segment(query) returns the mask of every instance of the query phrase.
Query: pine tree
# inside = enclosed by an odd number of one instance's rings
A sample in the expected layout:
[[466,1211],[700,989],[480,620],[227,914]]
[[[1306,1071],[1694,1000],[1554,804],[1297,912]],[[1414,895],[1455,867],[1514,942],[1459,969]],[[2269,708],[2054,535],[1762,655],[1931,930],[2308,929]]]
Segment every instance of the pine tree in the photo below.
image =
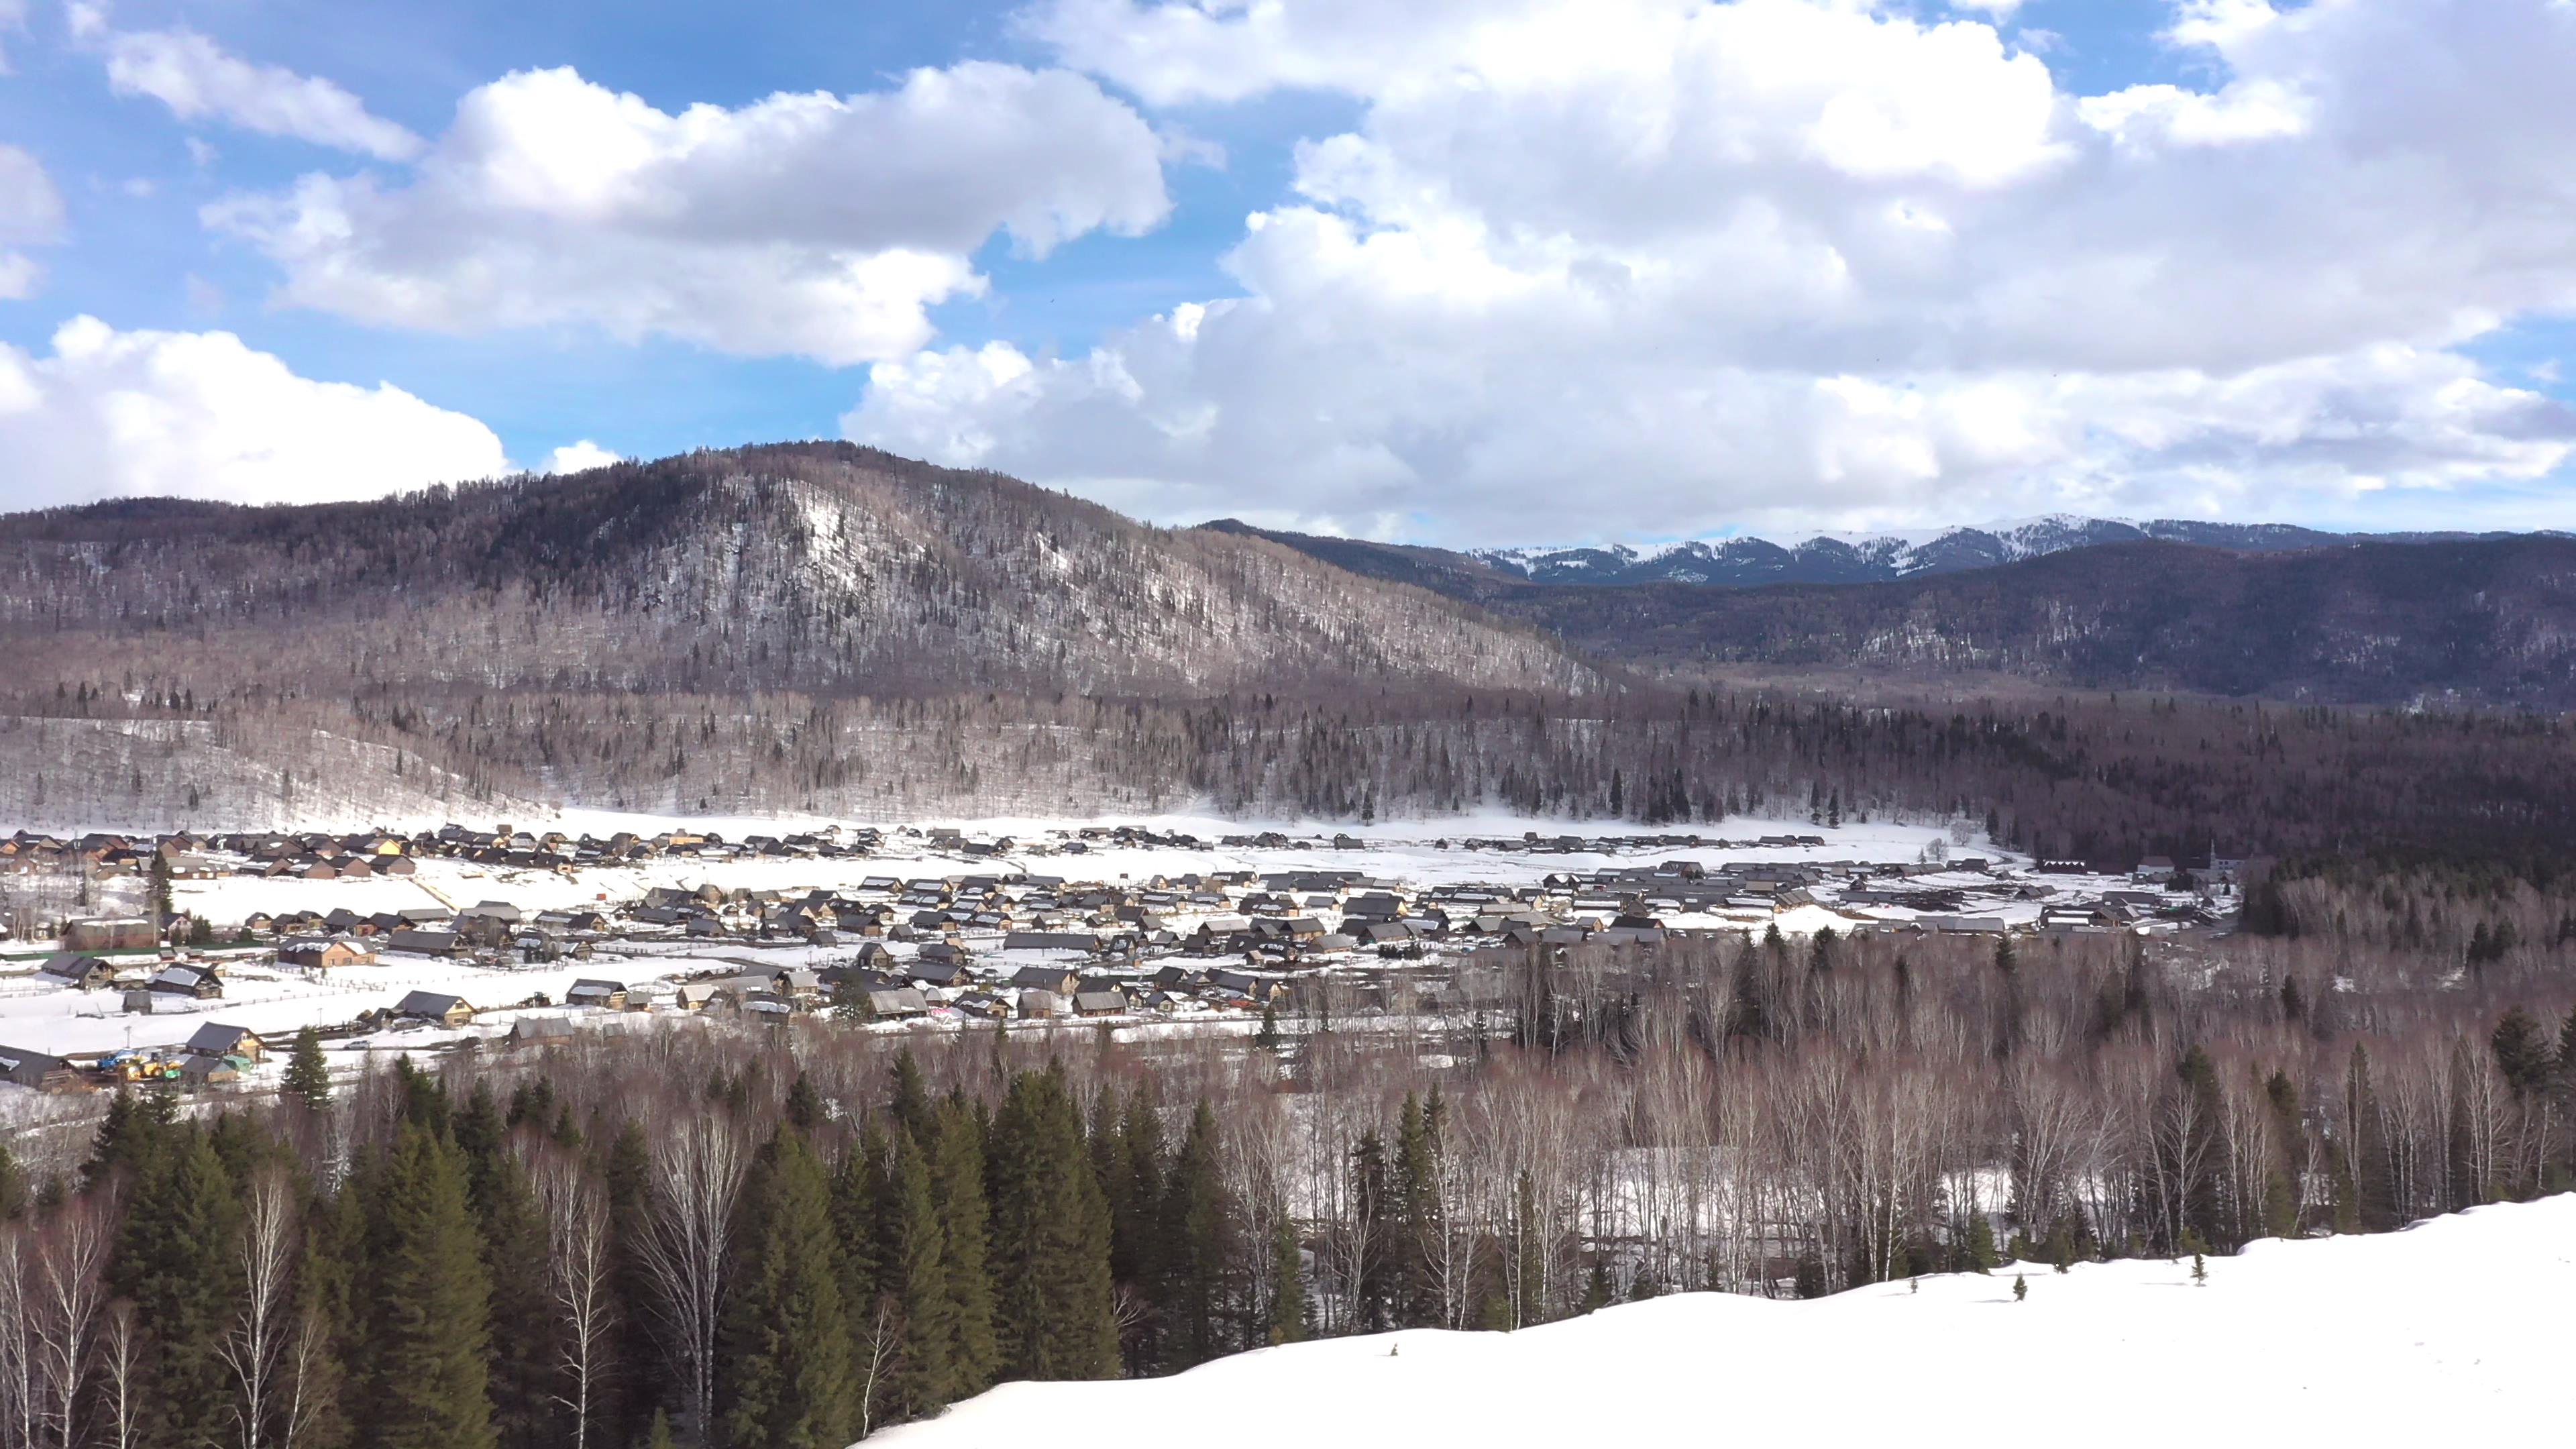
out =
[[643,1449],[677,1449],[676,1442],[666,1413],[657,1407],[653,1414],[650,1426],[643,1442]]
[[1442,1316],[1442,1298],[1434,1272],[1435,1254],[1445,1234],[1439,1195],[1438,1145],[1435,1125],[1414,1094],[1408,1093],[1399,1112],[1398,1132],[1390,1183],[1395,1234],[1387,1252],[1394,1320],[1399,1327],[1439,1326]]
[[1099,1123],[1091,1138],[1092,1154],[1111,1222],[1109,1265],[1113,1283],[1125,1285],[1154,1310],[1145,1321],[1135,1325],[1123,1346],[1130,1371],[1147,1374],[1161,1368],[1162,1338],[1170,1306],[1172,1245],[1159,1218],[1165,1189],[1167,1151],[1161,1118],[1145,1084],[1140,1084],[1120,1108],[1114,1094],[1103,1092],[1098,1109]]
[[1254,1045],[1256,1049],[1275,1052],[1280,1048],[1282,1041],[1275,1003],[1264,1000],[1259,1028],[1254,1037]]
[[1982,1211],[1971,1211],[1967,1240],[1967,1267],[1978,1274],[1989,1274],[1999,1261],[1990,1220]]
[[1277,1220],[1271,1238],[1269,1272],[1271,1296],[1266,1317],[1266,1340],[1273,1345],[1302,1341],[1307,1336],[1308,1300],[1302,1277],[1302,1257],[1293,1223],[1283,1211]]
[[0,1142],[0,1220],[15,1220],[25,1213],[29,1194],[24,1171],[5,1142]]
[[548,1243],[545,1221],[525,1172],[513,1155],[503,1149],[479,1175],[485,1184],[474,1206],[482,1232],[485,1265],[490,1284],[489,1319],[493,1340],[509,1349],[495,1356],[489,1381],[495,1434],[502,1449],[543,1449],[552,1439],[553,1400],[549,1377],[556,1361],[555,1337],[557,1325],[545,1274],[531,1269],[544,1261]]
[[1585,1291],[1577,1314],[1587,1315],[1598,1311],[1616,1300],[1606,1261],[1596,1257],[1587,1276]]
[[602,1437],[609,1443],[631,1442],[644,1428],[647,1410],[655,1413],[646,1366],[655,1362],[654,1297],[642,1247],[649,1229],[649,1193],[650,1153],[641,1123],[630,1119],[608,1147],[602,1172],[609,1212],[612,1298],[615,1305],[608,1357],[613,1364],[632,1367],[628,1375],[611,1374],[600,1422],[609,1427]]
[[[238,1307],[240,1278],[236,1254],[242,1218],[236,1183],[206,1135],[197,1129],[152,1127],[129,1133],[135,1153],[133,1195],[110,1274],[116,1293],[132,1301],[146,1342],[138,1400],[145,1408],[144,1445],[177,1446],[219,1442],[229,1435],[234,1383],[220,1356],[222,1338]],[[145,1114],[135,1119],[138,1128],[152,1119]]]
[[891,1149],[882,1127],[871,1119],[856,1148],[845,1155],[830,1183],[830,1210],[840,1248],[837,1260],[843,1300],[852,1317],[852,1340],[862,1354],[875,1333],[876,1307],[892,1273],[883,1256],[884,1236],[880,1226],[891,1194],[889,1167]]
[[932,1107],[921,1070],[911,1048],[907,1046],[899,1051],[894,1065],[890,1109],[893,1120],[911,1135],[916,1145],[928,1148],[932,1124]]
[[368,1449],[493,1449],[495,1438],[488,1387],[489,1285],[467,1190],[467,1173],[456,1152],[428,1127],[410,1120],[401,1125],[382,1182],[373,1231],[380,1274],[369,1286],[373,1310],[363,1440]]
[[2013,1285],[2013,1293],[2016,1302],[2024,1301],[2027,1296],[2027,1284],[2022,1275],[2016,1274]]
[[934,1118],[934,1141],[930,1159],[932,1191],[945,1232],[944,1266],[953,1332],[949,1363],[953,1394],[960,1398],[981,1392],[993,1382],[997,1360],[992,1282],[989,1261],[989,1205],[984,1184],[982,1136],[977,1115],[962,1098],[953,1096],[942,1103]]
[[2193,1255],[2192,1272],[2192,1280],[2196,1286],[2205,1286],[2208,1278],[2206,1267],[2205,1254],[2196,1251]]
[[1186,1369],[1225,1352],[1221,1321],[1226,1295],[1226,1277],[1234,1258],[1233,1205],[1221,1171],[1218,1120],[1209,1102],[1201,1097],[1171,1171],[1162,1206],[1161,1238],[1172,1254],[1167,1280],[1167,1305],[1174,1335],[1166,1367]]
[[811,1133],[823,1120],[824,1112],[821,1100],[804,1072],[800,1070],[794,1079],[784,1102],[784,1112],[787,1122],[802,1132]]
[[294,1443],[304,1449],[347,1449],[355,1435],[349,1389],[362,1367],[355,1335],[351,1261],[365,1234],[365,1192],[351,1179],[333,1199],[312,1203],[305,1216],[305,1234],[294,1285],[295,1334],[310,1351],[289,1353]]
[[882,1298],[889,1310],[886,1318],[895,1340],[888,1362],[889,1378],[871,1422],[920,1417],[936,1412],[955,1396],[952,1363],[957,1325],[954,1299],[944,1263],[945,1231],[935,1202],[930,1165],[908,1131],[895,1135],[881,1227],[880,1260],[886,1269]]
[[784,1449],[840,1449],[855,1437],[860,1420],[859,1385],[848,1304],[842,1298],[839,1253],[826,1174],[800,1132],[783,1127],[763,1151],[746,1185],[740,1238],[743,1273],[725,1328],[726,1384],[723,1443]]
[[311,1111],[320,1112],[329,1109],[333,1094],[329,1070],[316,1029],[308,1024],[297,1032],[283,1080],[283,1095]]
[[1107,1203],[1084,1149],[1082,1128],[1059,1066],[1015,1076],[992,1131],[993,1264],[996,1287],[995,1315],[1002,1370],[1005,1376],[1043,1380],[1109,1377],[1116,1373],[1120,1357],[1107,1252],[1110,1229]]

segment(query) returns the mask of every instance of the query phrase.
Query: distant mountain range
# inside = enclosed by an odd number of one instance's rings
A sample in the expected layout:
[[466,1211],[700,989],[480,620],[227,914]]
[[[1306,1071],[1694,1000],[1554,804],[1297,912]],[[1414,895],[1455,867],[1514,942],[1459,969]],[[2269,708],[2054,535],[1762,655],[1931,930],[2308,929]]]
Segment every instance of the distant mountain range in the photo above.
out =
[[1990,568],[2077,549],[2144,541],[2173,542],[2248,553],[2277,553],[2374,542],[2411,543],[2504,538],[2509,534],[2422,533],[2344,534],[2278,524],[2242,524],[2164,519],[2145,521],[2055,515],[2012,523],[1866,535],[1817,535],[1786,544],[1753,537],[1645,545],[1534,546],[1456,551],[1256,530],[1231,519],[1206,525],[1222,532],[1258,532],[1329,560],[1384,577],[1431,586],[1512,580],[1566,586],[1676,583],[1748,588],[1782,584],[1859,584]]
[[1424,588],[1543,626],[1586,658],[1662,672],[1789,675],[1823,671],[1903,677],[2008,675],[2050,684],[2377,703],[2448,698],[2560,708],[2576,705],[2576,539],[2563,534],[2342,535],[2278,526],[2062,518],[1917,536],[1809,540],[1791,549],[1757,540],[1638,549],[1498,550],[1469,553],[1257,530],[1230,520],[1206,526],[1217,532],[1258,534],[1354,572]]

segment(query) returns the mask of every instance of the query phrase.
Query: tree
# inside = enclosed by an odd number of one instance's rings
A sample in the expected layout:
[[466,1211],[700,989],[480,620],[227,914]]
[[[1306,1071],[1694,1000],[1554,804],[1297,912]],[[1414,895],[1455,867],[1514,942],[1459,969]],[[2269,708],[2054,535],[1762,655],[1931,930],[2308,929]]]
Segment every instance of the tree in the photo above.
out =
[[1219,1325],[1234,1256],[1233,1205],[1219,1168],[1219,1125],[1211,1104],[1203,1096],[1197,1103],[1182,1147],[1174,1162],[1161,1208],[1161,1238],[1171,1252],[1166,1294],[1174,1332],[1169,1367],[1183,1368],[1207,1361],[1224,1351]]
[[742,1196],[743,1265],[741,1282],[726,1323],[727,1405],[723,1414],[725,1443],[792,1449],[839,1449],[856,1436],[860,1419],[849,1310],[843,1299],[827,1177],[801,1133],[782,1127],[759,1156]]
[[1982,1211],[1971,1211],[1968,1228],[1966,1260],[1969,1269],[1980,1274],[1989,1274],[1999,1261],[1991,1222]]
[[952,1327],[949,1367],[952,1393],[959,1398],[981,1392],[993,1382],[997,1361],[989,1237],[989,1207],[984,1180],[984,1147],[976,1113],[962,1097],[952,1096],[941,1104],[935,1116],[930,1162],[932,1193],[945,1234],[943,1262]]
[[954,1397],[952,1361],[957,1327],[954,1294],[944,1265],[946,1235],[934,1196],[930,1166],[910,1132],[896,1132],[879,1222],[883,1240],[879,1252],[883,1275],[881,1296],[891,1309],[889,1320],[894,1337],[880,1410],[872,1408],[871,1420],[926,1417]]
[[368,1403],[362,1427],[368,1449],[493,1449],[495,1438],[488,1388],[489,1288],[481,1241],[469,1206],[465,1168],[457,1152],[426,1126],[402,1123],[383,1177],[372,1236],[380,1247],[380,1274],[373,1291]]
[[2027,1293],[2027,1283],[2022,1275],[2016,1274],[2013,1284],[2013,1294],[2016,1302],[2026,1301]]
[[2195,1286],[2205,1286],[2208,1278],[2204,1253],[2194,1251],[2192,1263],[2192,1280]]
[[1254,1045],[1257,1049],[1276,1052],[1282,1043],[1275,1003],[1264,1000],[1259,1028],[1254,1037]]
[[1058,1065],[1039,1072],[1023,1072],[1014,1078],[992,1132],[993,1263],[996,1286],[995,1316],[1002,1372],[1008,1376],[1044,1380],[1114,1376],[1119,1360],[1108,1257],[1110,1227],[1107,1203],[1085,1151],[1081,1125]]
[[1302,1341],[1308,1334],[1309,1305],[1302,1276],[1302,1257],[1293,1223],[1284,1212],[1278,1215],[1271,1238],[1269,1274],[1271,1296],[1265,1317],[1267,1341],[1273,1345]]
[[282,1083],[283,1095],[314,1112],[328,1110],[333,1094],[329,1070],[316,1028],[308,1024],[297,1032]]
[[232,1437],[234,1383],[220,1350],[241,1296],[235,1253],[242,1222],[238,1188],[204,1132],[194,1129],[154,1128],[139,1141],[133,1193],[110,1279],[119,1295],[134,1302],[140,1344],[134,1390],[144,1444],[172,1446],[222,1442]]

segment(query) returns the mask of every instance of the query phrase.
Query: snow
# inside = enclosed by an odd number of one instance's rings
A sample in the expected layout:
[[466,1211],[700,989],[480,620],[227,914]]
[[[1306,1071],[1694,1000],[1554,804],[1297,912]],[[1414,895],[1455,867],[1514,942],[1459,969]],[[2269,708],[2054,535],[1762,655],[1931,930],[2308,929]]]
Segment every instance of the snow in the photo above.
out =
[[2189,1260],[2078,1265],[2066,1276],[2026,1263],[2027,1302],[2012,1300],[2013,1269],[1869,1287],[1811,1303],[1683,1294],[1507,1335],[1416,1331],[1288,1346],[1236,1356],[1172,1378],[1132,1382],[1011,1384],[871,1441],[904,1449],[1044,1443],[1049,1449],[1476,1444],[1665,1445],[1835,1443],[1977,1446],[2025,1440],[2105,1445],[2552,1442],[2564,1435],[2565,1306],[2576,1299],[2576,1194],[2428,1220],[2398,1234],[2253,1244],[2241,1257],[2209,1259],[2207,1286],[2192,1285]]

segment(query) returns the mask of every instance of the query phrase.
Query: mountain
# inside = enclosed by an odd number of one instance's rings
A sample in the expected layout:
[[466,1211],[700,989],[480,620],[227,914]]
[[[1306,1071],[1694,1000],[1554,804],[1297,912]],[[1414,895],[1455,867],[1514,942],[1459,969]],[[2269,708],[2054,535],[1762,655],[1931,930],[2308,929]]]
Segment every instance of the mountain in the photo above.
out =
[[715,450],[556,478],[520,478],[355,504],[255,508],[145,500],[0,518],[0,677],[52,680],[66,668],[187,685],[221,652],[220,687],[309,685],[319,676],[360,694],[390,688],[918,691],[957,688],[1104,694],[1352,686],[1380,680],[1583,691],[1595,673],[1528,629],[1418,590],[1389,586],[1252,536],[1148,528],[1098,506],[993,474],[942,469],[841,443]]
[[1192,757],[1181,719],[1126,711],[1241,693],[1306,701],[1410,694],[1432,686],[1559,698],[1601,691],[1602,673],[1532,627],[1440,595],[1359,575],[1261,538],[1140,525],[1106,509],[994,474],[941,469],[836,442],[708,451],[559,478],[524,477],[360,503],[266,508],[144,499],[0,518],[0,819],[137,825],[385,817],[561,801],[684,809],[968,805],[995,812],[1162,799]]
[[2368,543],[2323,550],[2251,553],[2164,542],[2119,543],[2048,554],[1999,567],[1854,586],[1792,585],[1747,589],[1681,584],[1561,586],[1531,584],[1483,595],[1488,605],[1539,622],[1591,656],[1656,668],[1767,672],[1848,671],[1908,676],[2006,674],[2058,685],[2369,703],[2445,698],[2557,708],[2576,706],[2576,538],[2533,535],[2472,542]]
[[1817,535],[1788,545],[1750,537],[1642,546],[1621,545],[1474,549],[1462,552],[1259,530],[1230,519],[1206,527],[1268,537],[1349,568],[1471,597],[1479,585],[1511,581],[1558,585],[1700,584],[1744,588],[1781,584],[1854,584],[1987,568],[2072,550],[2152,540],[2247,552],[2279,552],[2336,547],[2363,542],[2425,542],[2508,537],[2500,534],[2338,534],[2285,525],[2163,520],[2140,522],[2060,515],[2008,524],[1862,536]]
[[[2038,1262],[1875,1285],[1808,1302],[1696,1293],[1670,1295],[1508,1333],[1416,1330],[1259,1349],[1169,1377],[1109,1383],[1010,1383],[882,1437],[894,1449],[1042,1442],[1065,1449],[1176,1449],[1208,1442],[1212,1424],[1242,1449],[1331,1444],[1611,1445],[1647,1449],[1724,1441],[1986,1446],[2015,1424],[2059,1426],[2058,1437],[2096,1449],[2169,1445],[2223,1422],[2227,1442],[2421,1443],[2451,1438],[2467,1405],[2484,1433],[2541,1440],[2560,1432],[2563,1340],[2534,1314],[2576,1291],[2576,1194],[2428,1219],[2400,1233],[2252,1243],[2242,1255],[2207,1259],[2205,1285],[2195,1284],[2189,1259],[2077,1263],[2061,1274]],[[2104,1410],[2103,1363],[2152,1360],[2188,1345],[2189,1383]],[[2011,1389],[1995,1407],[1949,1403],[2000,1364],[2012,1365]]]

